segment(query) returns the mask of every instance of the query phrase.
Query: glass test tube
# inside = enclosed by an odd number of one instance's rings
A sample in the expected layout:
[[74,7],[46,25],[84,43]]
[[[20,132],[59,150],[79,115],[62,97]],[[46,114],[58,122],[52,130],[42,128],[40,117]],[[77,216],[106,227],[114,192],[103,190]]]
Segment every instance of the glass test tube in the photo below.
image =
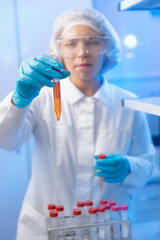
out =
[[86,201],[85,202],[85,207],[86,215],[88,215],[88,209],[93,206],[93,201],[92,200],[88,200]]
[[58,205],[57,207],[56,205],[56,210],[58,213],[59,217],[63,217],[64,215],[64,209],[63,205]]
[[63,205],[58,205],[57,207],[56,205],[56,210],[58,213],[58,223],[59,227],[63,227],[64,225],[64,209]]
[[77,207],[82,210],[81,211],[82,216],[81,216],[83,224],[87,224],[87,216],[86,212],[85,203],[84,201],[81,201],[77,202]]
[[53,81],[55,85],[53,88],[54,102],[54,111],[56,115],[58,121],[59,119],[60,121],[61,109],[61,104],[60,89],[60,79],[54,79]]
[[85,202],[84,201],[80,201],[78,202],[77,203],[77,207],[81,209],[82,216],[83,214],[84,216],[86,212],[85,211]]
[[[97,215],[96,217],[97,209],[97,208],[92,207],[88,209],[89,219],[89,224],[96,224],[97,220]],[[90,237],[89,239],[96,240],[97,240],[97,227],[92,227],[88,230]]]
[[[107,222],[108,221],[109,222],[111,218],[110,210],[111,206],[111,205],[107,203],[107,204],[102,205],[105,207],[105,221]],[[110,225],[106,225],[106,239],[110,239],[111,237],[111,226]]]
[[[81,225],[82,224],[81,219],[81,209],[74,209],[73,212],[74,219],[73,220],[73,226],[77,227]],[[76,235],[75,239],[80,240],[82,239],[82,229],[77,229],[79,228],[75,229],[75,235]]]
[[[97,222],[100,223],[104,223],[105,219],[105,208],[104,206],[101,206],[97,207]],[[106,226],[104,225],[102,226],[98,226],[98,239],[102,240],[105,239],[106,234],[105,231],[106,233],[105,228]]]
[[[120,207],[118,205],[114,205],[111,207],[112,213],[112,218],[113,222],[115,220],[120,220],[120,211],[119,213]],[[120,224],[113,224],[113,235],[116,239],[116,237],[120,237]]]
[[51,226],[49,226],[55,228],[58,227],[58,219],[57,221],[58,217],[58,213],[55,209],[54,211],[50,211],[49,216],[50,214],[51,222]]
[[[126,204],[122,204],[120,207],[120,212],[121,220],[127,220],[128,218],[128,205]],[[124,238],[128,238],[129,233],[128,224],[127,223],[123,223],[122,226],[122,237]]]
[[[100,183],[102,191],[104,190],[105,185],[104,178],[102,177],[100,177]],[[106,158],[106,154],[99,154],[98,159],[102,159]]]
[[57,228],[58,226],[58,212],[55,210],[51,211],[50,210],[49,216],[50,214],[50,220],[49,218],[48,227],[47,225],[49,232],[48,230],[49,235],[49,239],[57,239],[57,232],[56,232],[51,229]]

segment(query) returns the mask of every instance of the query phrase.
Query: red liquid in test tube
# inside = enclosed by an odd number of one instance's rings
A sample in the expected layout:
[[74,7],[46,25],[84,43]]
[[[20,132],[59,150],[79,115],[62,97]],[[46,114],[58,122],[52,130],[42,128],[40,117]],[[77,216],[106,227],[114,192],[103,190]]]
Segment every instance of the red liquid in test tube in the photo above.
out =
[[58,79],[54,79],[54,82],[55,86],[53,87],[54,103],[54,111],[56,115],[58,121],[59,119],[60,121],[61,109],[61,104],[60,89],[60,80]]
[[[53,88],[54,104],[54,111],[56,115],[58,121],[59,119],[60,121],[61,109],[61,101],[60,86],[60,79],[53,79],[53,81],[55,85]],[[54,69],[52,66],[53,69],[59,72],[61,72],[61,70]]]

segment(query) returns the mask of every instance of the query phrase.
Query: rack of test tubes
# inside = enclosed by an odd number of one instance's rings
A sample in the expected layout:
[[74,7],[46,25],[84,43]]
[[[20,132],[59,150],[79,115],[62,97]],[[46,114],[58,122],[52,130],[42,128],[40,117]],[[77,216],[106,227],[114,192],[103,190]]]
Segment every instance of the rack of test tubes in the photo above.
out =
[[48,235],[48,240],[131,240],[131,222],[128,218],[128,206],[125,204],[118,206],[115,201],[109,201],[108,203],[106,199],[100,199],[100,206],[96,207],[93,207],[93,202],[89,200],[85,202],[77,202],[77,208],[73,209],[73,215],[69,216],[63,216],[64,206],[60,205],[61,206],[56,206],[53,204],[48,205],[49,212],[49,216],[46,220]]

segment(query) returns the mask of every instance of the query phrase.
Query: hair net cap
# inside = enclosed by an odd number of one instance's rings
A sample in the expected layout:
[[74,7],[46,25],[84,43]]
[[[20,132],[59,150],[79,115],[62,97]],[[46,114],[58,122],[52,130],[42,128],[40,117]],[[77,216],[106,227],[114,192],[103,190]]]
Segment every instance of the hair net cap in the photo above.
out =
[[64,33],[68,31],[71,28],[77,25],[86,25],[91,27],[101,34],[108,37],[108,42],[107,42],[109,49],[105,54],[104,58],[104,62],[102,67],[101,72],[102,73],[114,67],[120,60],[121,51],[120,42],[118,35],[113,27],[109,22],[105,16],[103,14],[96,10],[91,8],[84,8],[80,7],[78,8],[74,8],[64,12],[57,18],[54,24],[52,36],[50,41],[49,50],[49,55],[53,57],[59,61],[61,61],[61,60],[58,53],[58,47],[56,43],[56,40],[60,39],[63,37]]

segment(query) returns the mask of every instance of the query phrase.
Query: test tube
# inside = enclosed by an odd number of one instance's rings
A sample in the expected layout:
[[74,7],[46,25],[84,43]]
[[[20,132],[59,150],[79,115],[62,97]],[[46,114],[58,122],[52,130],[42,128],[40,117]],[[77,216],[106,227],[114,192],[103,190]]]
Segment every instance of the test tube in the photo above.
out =
[[[115,200],[112,200],[108,201],[108,204],[112,205],[111,206],[111,207],[115,205],[116,205],[116,201]],[[111,226],[111,231],[113,235],[113,226]]]
[[[119,213],[120,207],[118,205],[114,205],[111,207],[112,213],[112,220],[115,221],[113,220],[117,221],[115,220],[120,220],[120,211]],[[113,224],[113,234],[114,238],[119,237],[120,237],[120,224]]]
[[58,227],[58,212],[55,210],[52,211],[51,210],[49,214],[50,216],[49,220],[48,218],[48,223],[47,225],[48,229],[49,239],[57,239],[57,231],[56,233],[53,229]]
[[[104,178],[102,177],[100,177],[100,183],[102,191],[104,190],[105,185]],[[102,159],[106,158],[106,154],[99,154],[98,157],[98,159]]]
[[58,227],[58,219],[57,221],[58,217],[57,219],[58,215],[58,213],[55,209],[54,211],[50,211],[49,215],[50,215],[51,220],[50,223],[52,224],[49,226],[55,228]]
[[[77,227],[81,225],[82,224],[81,219],[81,209],[73,209],[73,215],[74,217],[73,222],[73,226]],[[75,231],[76,237],[75,239],[80,240],[82,239],[82,230],[77,228]]]
[[85,202],[85,208],[87,213],[88,213],[88,209],[93,206],[93,201],[92,200],[88,200],[86,201]]
[[88,223],[87,222],[87,216],[86,212],[85,203],[84,201],[81,201],[77,202],[77,207],[82,210],[81,211],[82,216],[81,217],[84,224]]
[[58,213],[58,223],[59,227],[63,227],[64,225],[64,217],[63,219],[64,215],[64,209],[63,205],[58,205],[57,207],[56,205],[56,210]]
[[84,201],[80,201],[78,202],[77,203],[77,207],[81,209],[82,216],[83,215],[85,215],[85,202]]
[[[107,222],[108,221],[109,223],[111,216],[110,211],[111,205],[107,203],[107,204],[102,205],[105,207],[105,221]],[[106,225],[106,239],[110,239],[111,237],[111,226],[110,225]]]
[[[104,206],[101,206],[97,207],[97,222],[100,223],[104,223],[105,219],[105,208]],[[105,225],[101,226],[98,226],[98,239],[102,239],[101,240],[105,239],[105,234],[106,236],[105,229]]]
[[111,207],[112,206],[108,203],[101,205],[104,206],[106,211],[105,212],[105,220],[110,220],[111,216],[110,211]]
[[[97,220],[96,212],[97,214],[97,208],[93,207],[92,207],[88,209],[89,219],[89,224],[96,224]],[[97,240],[97,228],[95,227],[91,227],[88,231],[90,235],[90,238],[88,239]]]
[[[127,220],[128,218],[128,205],[126,204],[122,204],[120,207],[120,212],[121,220]],[[122,230],[121,228],[122,233],[122,237],[124,238],[128,238],[129,233],[128,224],[127,223],[123,223],[122,226]]]
[[59,217],[63,217],[64,215],[64,209],[63,205],[58,205],[57,207],[56,205],[56,210],[58,213]]
[[61,109],[61,104],[60,89],[60,79],[54,79],[53,81],[55,85],[53,88],[54,102],[54,111],[56,115],[58,121],[59,119],[60,121]]

